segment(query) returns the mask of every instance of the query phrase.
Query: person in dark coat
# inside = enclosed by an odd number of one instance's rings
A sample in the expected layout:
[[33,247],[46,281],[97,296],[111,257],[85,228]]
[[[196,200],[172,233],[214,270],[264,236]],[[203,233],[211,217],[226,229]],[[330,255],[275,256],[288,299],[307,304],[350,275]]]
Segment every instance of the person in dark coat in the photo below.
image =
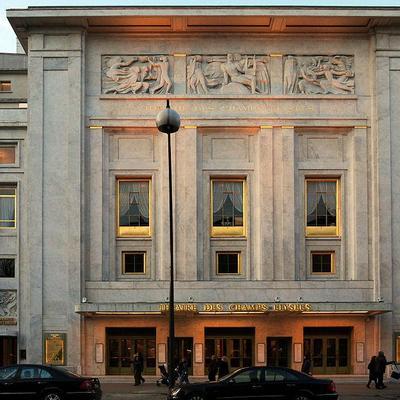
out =
[[181,383],[189,384],[188,372],[189,368],[189,364],[186,358],[182,358],[182,359],[178,365],[177,370],[180,382]]
[[143,365],[141,361],[140,357],[138,353],[135,353],[133,358],[132,363],[133,370],[135,383],[134,384],[135,386],[140,385],[141,381],[142,365]]
[[229,374],[229,368],[228,359],[226,356],[222,356],[221,360],[219,361],[218,368],[218,378],[219,380],[223,377]]
[[143,378],[142,374],[144,370],[144,361],[143,356],[141,352],[138,353],[141,368],[140,373],[140,379],[141,383],[145,383],[145,379]]
[[393,364],[393,361],[388,362],[385,356],[383,351],[379,351],[378,355],[376,359],[376,373],[377,381],[376,388],[378,389],[382,389],[386,388],[386,387],[383,382],[383,378],[386,370],[386,366],[390,364]]
[[368,365],[369,374],[369,378],[368,382],[366,386],[369,388],[372,381],[374,381],[375,385],[376,388],[377,386],[377,359],[376,361],[377,357],[376,356],[372,356],[370,361]]
[[302,362],[301,372],[305,373],[309,375],[311,375],[311,361],[309,356],[307,354],[305,357],[304,355],[303,364]]
[[218,371],[218,369],[217,360],[215,355],[211,355],[211,360],[208,366],[208,377],[209,381],[216,381],[216,375]]

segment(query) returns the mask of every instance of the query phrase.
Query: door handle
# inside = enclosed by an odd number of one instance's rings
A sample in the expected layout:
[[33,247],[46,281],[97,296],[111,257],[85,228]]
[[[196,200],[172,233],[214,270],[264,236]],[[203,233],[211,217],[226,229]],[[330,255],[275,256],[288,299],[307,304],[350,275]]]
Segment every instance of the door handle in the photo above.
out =
[[258,388],[256,389],[261,388],[262,388],[262,385],[252,385],[252,388]]
[[295,384],[286,384],[287,387],[294,387],[297,385]]
[[8,386],[13,384],[13,382],[5,382],[4,385]]

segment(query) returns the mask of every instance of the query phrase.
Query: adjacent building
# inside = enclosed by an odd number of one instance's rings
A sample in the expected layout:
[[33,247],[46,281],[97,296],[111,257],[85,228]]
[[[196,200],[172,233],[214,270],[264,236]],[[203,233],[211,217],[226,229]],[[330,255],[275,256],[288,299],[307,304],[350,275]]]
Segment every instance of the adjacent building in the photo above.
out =
[[7,16],[27,54],[0,56],[0,311],[0,348],[14,357],[3,356],[1,362],[24,361],[65,365],[89,375],[131,374],[130,359],[135,351],[143,353],[145,374],[156,374],[158,365],[166,362],[168,350],[169,231],[167,138],[155,128],[155,115],[165,107],[167,98],[182,117],[182,128],[172,138],[174,228],[175,236],[176,359],[187,357],[193,375],[204,375],[211,355],[227,355],[231,369],[248,365],[284,365],[299,369],[305,354],[311,357],[314,374],[365,374],[369,358],[379,350],[400,361],[400,160],[400,125],[398,93],[400,89],[400,8],[206,7],[34,7],[7,11]]

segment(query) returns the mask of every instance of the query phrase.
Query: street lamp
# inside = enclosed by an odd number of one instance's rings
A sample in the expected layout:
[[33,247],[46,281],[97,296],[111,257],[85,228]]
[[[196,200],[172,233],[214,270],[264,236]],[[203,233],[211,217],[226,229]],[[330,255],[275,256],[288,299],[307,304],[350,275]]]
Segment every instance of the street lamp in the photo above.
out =
[[171,134],[177,132],[180,126],[180,117],[177,112],[170,108],[169,101],[168,99],[167,102],[166,109],[159,113],[156,118],[156,124],[159,131],[167,134],[168,140],[168,149],[169,191],[169,217],[170,239],[170,279],[169,302],[169,342],[168,365],[169,382],[171,387],[174,385],[174,347],[175,335],[174,312],[174,259],[173,216],[172,191],[172,176],[171,153]]

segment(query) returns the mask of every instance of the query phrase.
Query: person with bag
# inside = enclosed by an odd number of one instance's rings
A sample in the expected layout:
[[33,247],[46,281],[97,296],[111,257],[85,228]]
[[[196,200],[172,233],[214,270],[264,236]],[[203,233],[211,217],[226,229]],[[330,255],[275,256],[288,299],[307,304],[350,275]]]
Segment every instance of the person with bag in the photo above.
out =
[[368,365],[369,374],[369,378],[368,382],[366,386],[369,388],[372,381],[374,381],[375,385],[376,388],[377,386],[377,372],[376,374],[377,366],[376,367],[377,360],[376,362],[377,357],[376,356],[372,356],[370,361]]
[[388,362],[385,356],[383,351],[379,351],[378,355],[376,359],[376,369],[377,381],[376,388],[378,389],[382,389],[386,388],[386,385],[384,385],[383,380],[384,375],[386,370],[386,366],[392,364],[394,364],[394,361],[392,361]]

